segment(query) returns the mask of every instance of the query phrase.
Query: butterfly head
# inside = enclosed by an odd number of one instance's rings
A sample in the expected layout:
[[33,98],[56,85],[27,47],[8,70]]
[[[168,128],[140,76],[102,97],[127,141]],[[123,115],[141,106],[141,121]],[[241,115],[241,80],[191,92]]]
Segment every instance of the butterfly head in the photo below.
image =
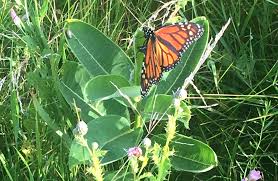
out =
[[149,38],[154,37],[154,30],[150,29],[152,28],[147,27],[143,27],[144,37],[148,39]]

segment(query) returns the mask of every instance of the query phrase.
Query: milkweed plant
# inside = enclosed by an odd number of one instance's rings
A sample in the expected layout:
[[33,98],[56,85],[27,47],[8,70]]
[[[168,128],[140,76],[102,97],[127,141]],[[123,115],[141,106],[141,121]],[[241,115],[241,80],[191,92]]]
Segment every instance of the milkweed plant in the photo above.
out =
[[[137,51],[144,41],[141,28],[136,31],[133,41],[135,56],[135,63],[126,55],[124,51],[94,27],[78,20],[68,19],[65,28],[66,40],[71,50],[78,60],[80,64],[73,62],[68,62],[64,67],[64,75],[60,83],[60,90],[69,104],[79,108],[81,120],[75,129],[75,138],[71,145],[69,163],[70,168],[74,168],[81,164],[89,165],[89,172],[98,180],[115,180],[119,179],[134,180],[165,180],[170,173],[172,169],[197,173],[208,171],[217,165],[217,158],[212,148],[198,140],[179,134],[176,129],[178,124],[183,124],[185,128],[189,129],[189,121],[191,116],[190,107],[183,101],[187,99],[186,83],[192,84],[194,75],[211,52],[212,48],[208,43],[209,25],[205,17],[198,17],[191,21],[204,27],[204,32],[198,41],[192,44],[181,58],[181,63],[173,70],[163,77],[159,84],[151,89],[149,95],[141,98],[139,85],[143,58],[143,54]],[[125,158],[124,166],[117,171],[105,174],[105,166]],[[156,127],[165,127],[165,133],[155,133]],[[81,123],[87,123],[86,131],[82,131]],[[181,72],[188,76],[191,80],[179,76]],[[97,142],[97,149],[89,145]],[[132,121],[130,115],[133,115],[134,121]],[[171,91],[176,91],[172,96]],[[220,34],[224,34],[224,28]]]

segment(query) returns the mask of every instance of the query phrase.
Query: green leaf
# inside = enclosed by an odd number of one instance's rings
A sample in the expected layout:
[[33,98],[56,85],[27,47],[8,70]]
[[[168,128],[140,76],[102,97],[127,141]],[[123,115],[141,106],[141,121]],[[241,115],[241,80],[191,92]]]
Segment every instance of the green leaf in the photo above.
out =
[[163,76],[162,80],[160,82],[157,87],[157,93],[165,94],[163,93],[170,94],[172,90],[176,90],[179,87],[181,87],[184,81],[190,74],[195,68],[196,66],[199,62],[201,56],[205,50],[206,46],[208,42],[209,34],[209,24],[205,17],[198,17],[191,21],[197,23],[203,26],[205,31],[201,38],[196,42],[191,45],[187,51],[183,54],[182,59],[182,60],[179,65],[177,65],[175,69],[174,69],[168,73],[168,76]]
[[85,101],[83,91],[84,93],[85,86],[90,79],[90,75],[88,73],[83,67],[82,65],[79,65],[75,62],[67,62],[63,65],[62,69],[63,75],[62,80],[59,84],[59,88],[62,94],[70,106],[74,109],[74,105],[75,103],[77,107],[81,109],[81,118],[86,122],[87,122],[93,118],[97,118],[102,114],[96,108],[89,104]]
[[145,105],[144,106],[144,115],[145,115],[147,119],[151,117],[153,113],[158,113],[160,118],[162,116],[163,116],[162,119],[168,119],[167,114],[164,113],[169,113],[170,115],[170,109],[171,109],[173,114],[173,108],[171,108],[172,103],[172,96],[167,95],[163,95],[159,94],[161,95],[155,95],[153,99],[147,99],[147,101]]
[[130,75],[133,65],[128,57],[120,47],[119,47],[103,34],[98,30],[96,28],[85,23],[77,20],[68,20],[66,25],[67,31],[67,41],[72,51],[78,59],[88,71],[92,76],[114,74],[121,75],[128,80],[130,79]]
[[[155,95],[152,99],[147,99],[146,103],[144,106],[144,118],[145,120],[149,120],[153,115],[154,113],[158,114],[160,119],[164,120],[168,119],[168,115],[174,115],[175,111],[175,109],[172,105],[173,99],[173,97],[168,95],[158,94],[159,95]],[[178,120],[179,120],[184,123],[185,127],[188,128],[189,121],[191,117],[191,113],[189,107],[183,102],[181,102],[181,107],[183,110],[183,112],[179,113],[179,115]]]
[[[139,140],[140,140],[142,136],[142,132],[140,128],[133,130],[129,130],[121,133],[121,134],[114,138],[106,142],[102,149],[108,151],[104,158],[102,159],[102,163],[105,164],[107,164],[118,160],[122,158],[127,155],[127,150],[131,147],[137,146],[139,144]],[[110,131],[110,129],[105,130],[108,131]]]
[[[184,136],[184,135],[177,134],[173,140],[170,144],[170,148],[174,148],[174,155],[169,159],[171,159],[171,163],[174,169],[178,170],[191,172],[196,173],[204,172],[208,171],[214,167],[218,165],[217,157],[214,151],[206,144],[202,143],[202,142],[192,138]],[[164,135],[160,134],[162,135],[159,135],[155,136],[155,141],[160,144],[164,145],[166,140]]]
[[74,90],[67,86],[64,82],[60,82],[59,84],[59,88],[63,96],[71,107],[74,109],[74,104],[79,108],[81,109],[81,119],[87,122],[93,118],[96,118],[102,115],[97,109],[86,102],[83,97],[80,97]]
[[73,90],[80,96],[83,97],[84,95],[84,90],[86,85],[91,78],[91,77],[84,67],[76,62],[70,61],[64,63],[62,69],[61,69],[63,73],[62,81]]
[[[102,151],[107,151],[105,155],[100,159],[102,164],[107,164],[116,161],[121,158],[127,155],[126,150],[137,145],[142,135],[140,129],[132,130],[130,128],[130,122],[126,118],[114,115],[109,115],[111,116],[106,116],[100,117],[91,121],[87,124],[88,126],[88,132],[85,136],[85,139],[87,139],[87,145],[90,147],[94,142],[98,143],[99,147]],[[81,143],[83,142],[78,139],[76,137],[72,143],[69,158],[69,162],[70,168],[77,165],[90,163],[91,157],[88,149],[85,143]]]
[[157,180],[165,180],[166,176],[168,175],[170,171],[171,165],[169,158],[161,158],[164,159],[160,162],[158,167],[159,167],[158,171]]
[[130,117],[129,112],[126,106],[119,101],[114,99],[108,99],[110,100],[99,101],[101,102],[96,102],[96,109],[100,111],[102,115],[118,115],[127,118],[129,121]]
[[86,164],[90,163],[90,153],[88,149],[88,147],[80,142],[77,138],[75,138],[72,143],[70,148],[69,159],[69,168],[71,169],[76,166],[80,164]]
[[180,113],[179,114],[178,120],[182,122],[184,125],[186,129],[190,129],[189,126],[189,122],[191,118],[191,114],[190,107],[185,104],[182,102],[181,105],[181,107],[183,111]]
[[[60,90],[62,94],[68,103],[74,110],[74,104],[81,109],[81,117],[85,122],[89,122],[92,118],[96,118],[103,115],[116,114],[124,117],[129,118],[129,114],[127,108],[121,104],[117,101],[112,99],[102,101],[102,102],[93,103],[89,103],[88,99],[86,99],[84,95],[86,90],[86,86],[90,81],[91,77],[83,66],[75,62],[66,62],[62,68],[63,75],[62,80],[59,85]],[[109,76],[99,76],[92,80],[97,80],[95,86],[93,84],[93,90],[89,89],[88,94],[94,96],[94,90],[100,90],[101,95],[105,89],[107,91],[107,87],[104,82],[100,83],[100,85],[98,80],[102,81],[105,79],[107,84],[112,82],[109,82]],[[120,84],[129,85],[129,83],[122,77],[115,75],[111,75],[111,77],[115,78],[114,76],[120,79]],[[101,77],[106,77],[102,80]],[[117,85],[120,87],[122,85]],[[95,95],[100,95],[99,93]],[[115,83],[116,85],[119,83]],[[115,89],[115,87],[112,88]]]
[[41,20],[42,19],[44,18],[46,14],[48,9],[48,5],[49,1],[43,1],[43,3],[39,12]]
[[101,99],[104,100],[105,100],[113,98],[117,98],[122,97],[122,94],[127,96],[130,97],[134,97],[141,96],[140,91],[140,86],[129,86],[127,87],[122,87],[113,94],[104,98]]
[[102,150],[108,151],[102,160],[102,164],[107,164],[115,161],[125,156],[128,148],[136,146],[138,142],[138,138],[141,137],[141,133],[139,129],[133,130],[130,129],[130,122],[125,118],[120,116],[114,115],[110,115],[108,116],[104,116],[96,119],[88,123],[88,127],[89,129],[86,137],[88,141],[88,145],[90,145],[94,142],[97,142]]
[[98,101],[103,99],[107,99],[106,97],[110,96],[116,92],[118,87],[118,89],[124,87],[129,86],[129,84],[127,80],[121,76],[117,75],[100,75],[90,80],[87,84],[85,88],[85,97],[90,100],[93,101]]
[[34,39],[30,36],[28,35],[24,35],[26,36],[22,36],[23,41],[25,42],[29,49],[33,51],[34,53],[37,49],[38,51],[38,45]]

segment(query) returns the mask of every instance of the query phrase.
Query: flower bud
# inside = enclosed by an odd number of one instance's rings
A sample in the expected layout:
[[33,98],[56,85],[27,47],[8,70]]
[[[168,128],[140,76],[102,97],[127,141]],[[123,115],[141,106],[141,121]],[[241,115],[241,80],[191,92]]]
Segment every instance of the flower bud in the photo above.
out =
[[151,145],[151,140],[150,139],[146,137],[146,138],[143,139],[143,144],[145,148],[149,148]]
[[93,142],[92,144],[92,148],[93,150],[97,150],[99,146],[100,145],[96,142]]
[[180,105],[180,99],[174,98],[173,100],[173,104],[175,108],[178,108]]
[[20,27],[21,21],[19,17],[17,15],[14,9],[12,8],[10,11],[10,16],[11,16],[13,21],[16,26]]
[[133,148],[129,148],[127,153],[129,158],[133,157],[137,157],[137,158],[141,156],[142,155],[142,151],[140,147],[131,147]]
[[251,170],[248,176],[248,181],[256,181],[262,178],[261,173],[260,171],[255,170]]
[[186,99],[187,97],[187,91],[184,89],[178,89],[175,94],[175,96],[174,94],[175,98],[182,100]]
[[86,123],[85,122],[81,120],[81,121],[78,122],[75,129],[73,131],[75,135],[79,135],[82,136],[86,135],[88,131],[88,127]]

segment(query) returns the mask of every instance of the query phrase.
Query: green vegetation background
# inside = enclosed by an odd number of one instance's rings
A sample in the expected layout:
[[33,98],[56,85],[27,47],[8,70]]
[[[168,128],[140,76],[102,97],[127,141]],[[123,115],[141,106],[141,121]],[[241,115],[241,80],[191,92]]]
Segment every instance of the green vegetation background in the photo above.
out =
[[[65,61],[76,59],[67,47],[63,33],[63,27],[67,18],[76,18],[93,25],[113,40],[131,56],[132,49],[129,45],[133,35],[142,22],[146,21],[157,8],[161,7],[162,3],[157,1],[101,0],[82,0],[78,1],[62,0],[50,0],[47,5],[38,1],[28,1],[30,9],[39,10],[37,15],[30,17],[34,24],[28,36],[13,24],[10,14],[10,10],[13,6],[21,18],[25,13],[24,9],[17,9],[16,3],[3,0],[0,4],[0,133],[0,180],[27,180],[33,178],[37,180],[84,180],[89,178],[85,170],[80,169],[70,172],[67,166],[69,149],[64,144],[69,141],[72,136],[72,130],[75,125],[76,115],[69,107],[53,84],[59,76],[59,70],[49,72],[47,67],[61,67]],[[190,123],[190,130],[185,130],[182,134],[190,135],[210,145],[218,155],[219,166],[208,172],[200,174],[196,174],[181,172],[172,172],[169,180],[182,180],[186,178],[190,180],[238,180],[248,173],[251,169],[257,168],[262,171],[266,180],[277,180],[278,176],[277,160],[278,156],[278,127],[277,120],[278,84],[277,80],[278,76],[278,3],[270,0],[214,0],[194,1],[188,3],[182,13],[186,18],[191,19],[198,16],[206,16],[211,26],[211,36],[215,35],[231,16],[232,22],[211,56],[195,78],[195,84],[201,92],[209,105],[218,104],[217,106],[206,109],[200,108],[192,109],[192,119]],[[203,104],[195,90],[189,88],[190,103],[195,106]],[[63,128],[68,134],[60,138],[55,132],[57,127]],[[105,169],[114,170],[122,163],[120,162]],[[54,58],[58,66],[50,62],[49,58]],[[38,70],[42,76],[36,76]],[[34,37],[37,42],[32,42]]]

